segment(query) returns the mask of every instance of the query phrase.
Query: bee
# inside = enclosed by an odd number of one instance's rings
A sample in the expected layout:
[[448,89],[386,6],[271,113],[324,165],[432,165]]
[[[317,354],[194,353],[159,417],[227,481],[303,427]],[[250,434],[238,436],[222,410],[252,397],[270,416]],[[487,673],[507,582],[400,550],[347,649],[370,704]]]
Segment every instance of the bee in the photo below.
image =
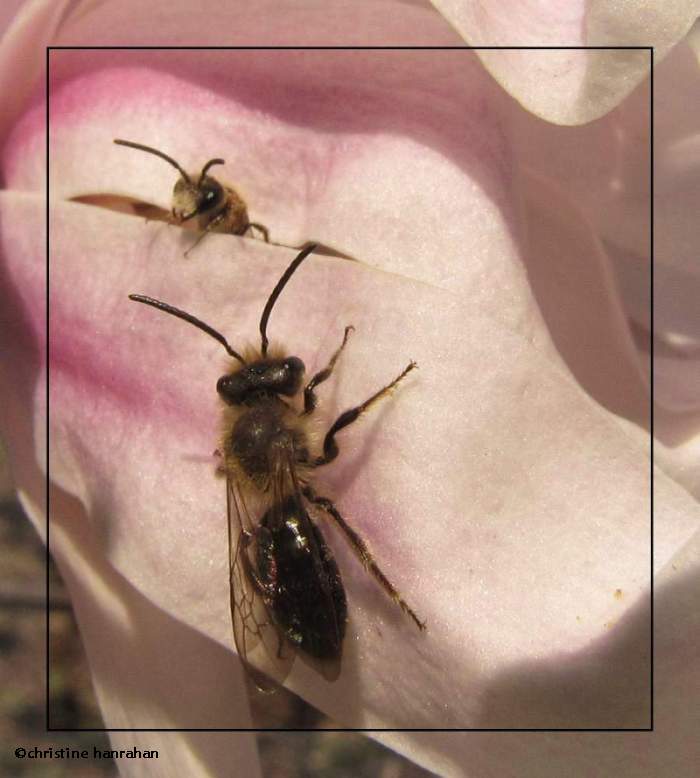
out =
[[234,189],[221,183],[207,172],[214,166],[225,164],[223,159],[217,157],[206,162],[199,174],[190,175],[172,158],[159,150],[142,144],[116,138],[113,143],[146,152],[161,158],[170,164],[180,173],[180,177],[176,182],[173,189],[170,223],[181,225],[192,219],[196,219],[196,225],[201,234],[185,253],[185,257],[211,232],[227,233],[242,236],[254,228],[261,232],[266,243],[270,241],[267,228],[260,224],[250,221],[246,203]]
[[327,430],[321,446],[315,446],[309,422],[317,407],[316,388],[330,377],[354,327],[346,326],[342,340],[326,366],[312,377],[303,389],[305,366],[301,359],[280,349],[268,349],[267,325],[275,303],[289,280],[315,246],[304,248],[286,269],[269,296],[260,319],[261,348],[250,347],[243,355],[232,348],[222,334],[191,314],[145,295],[131,294],[129,299],[155,308],[190,323],[218,341],[234,361],[229,372],[219,378],[216,389],[225,407],[219,471],[226,475],[230,597],[234,639],[239,656],[261,690],[270,690],[269,682],[255,669],[253,659],[265,674],[282,684],[297,655],[330,682],[338,678],[347,618],[347,601],[338,565],[322,533],[311,518],[313,512],[333,519],[365,568],[422,631],[426,627],[378,567],[362,537],[351,528],[330,499],[317,493],[312,484],[314,470],[333,462],[340,451],[335,436],[382,399],[417,366],[413,361],[393,380],[362,403],[343,412]]

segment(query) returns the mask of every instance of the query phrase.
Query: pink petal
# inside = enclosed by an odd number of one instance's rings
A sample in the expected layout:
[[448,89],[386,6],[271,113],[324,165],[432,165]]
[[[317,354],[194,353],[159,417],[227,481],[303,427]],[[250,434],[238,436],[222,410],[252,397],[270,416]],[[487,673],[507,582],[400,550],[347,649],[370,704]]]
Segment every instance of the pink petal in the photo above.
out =
[[[252,727],[240,664],[232,663],[230,653],[156,607],[109,565],[91,528],[89,519],[77,502],[54,490],[51,506],[65,521],[51,523],[52,552],[58,559],[79,616],[81,634],[87,649],[98,700],[108,727],[128,729],[138,728],[171,729],[233,727]],[[244,775],[259,776],[255,736],[243,733],[232,736],[213,733],[119,732],[110,734],[113,749],[158,750],[158,759],[116,760],[127,772],[135,765],[148,768],[148,776],[170,776],[183,772],[189,775],[225,775],[230,769],[232,757]]]
[[[332,69],[321,67],[326,52],[290,53],[283,76],[273,81],[270,74],[281,62],[277,52],[212,52],[206,54],[205,88],[149,69],[126,67],[132,56],[115,69],[113,52],[95,55],[106,69],[73,82],[52,96],[51,189],[53,196],[69,197],[98,190],[133,196],[168,207],[174,171],[162,160],[111,144],[112,137],[124,137],[167,148],[187,167],[201,165],[203,160],[226,149],[227,164],[220,176],[233,182],[250,204],[253,218],[272,225],[272,239],[292,246],[312,237],[391,270],[445,286],[458,286],[488,274],[496,285],[512,242],[504,231],[504,216],[497,204],[504,201],[503,184],[489,181],[491,165],[506,169],[509,161],[498,141],[499,116],[487,110],[478,113],[478,121],[448,108],[430,111],[417,124],[424,93],[400,93],[392,101],[368,93],[322,106],[315,99],[292,90],[357,80],[383,66],[383,53],[364,54],[360,61],[349,52],[339,52]],[[478,111],[490,96],[490,87],[472,56],[460,53],[427,70],[429,52],[399,53],[395,72],[411,72],[413,84],[429,85],[421,72],[444,84],[443,99],[460,99]],[[10,185],[23,190],[44,186],[40,168],[21,164],[23,159],[40,157],[40,109],[24,118],[11,139],[5,157]],[[230,86],[237,98],[220,95],[213,85],[228,72],[245,72],[253,86]],[[466,254],[477,254],[479,266],[451,261],[456,247]],[[484,198],[468,182],[467,175],[494,189],[491,198]],[[462,66],[471,61],[472,82],[461,84]],[[259,110],[273,112],[265,127],[260,127]],[[169,140],[163,141],[163,112],[167,112]],[[161,66],[171,53],[159,53],[152,64]],[[462,219],[477,217],[467,233],[461,226]],[[66,52],[68,64],[56,68],[70,71],[74,53]],[[373,216],[363,222],[352,214],[361,214],[364,208]],[[421,198],[431,207],[419,209],[414,206]],[[312,114],[308,127],[294,128]],[[174,56],[174,71],[183,54]],[[283,197],[276,181],[284,181]],[[17,172],[13,159],[21,161]]]
[[[287,236],[315,237],[352,246],[357,255],[378,267],[396,269],[403,279],[315,257],[305,268],[321,275],[302,287],[304,297],[324,301],[314,313],[274,312],[281,333],[303,332],[308,367],[331,348],[333,328],[342,324],[333,305],[360,317],[372,339],[363,344],[358,337],[337,377],[338,391],[327,393],[327,411],[359,396],[396,355],[407,351],[421,360],[420,382],[397,394],[395,405],[364,428],[347,434],[346,460],[328,480],[344,510],[371,539],[376,552],[408,595],[416,590],[429,610],[430,631],[421,652],[418,635],[396,649],[387,634],[406,635],[406,626],[388,610],[373,585],[364,579],[335,536],[331,538],[345,575],[361,653],[356,664],[348,643],[346,666],[369,682],[353,698],[346,675],[333,690],[343,701],[325,701],[316,679],[297,678],[306,695],[347,720],[361,712],[369,723],[415,719],[417,703],[433,723],[436,705],[443,716],[492,721],[517,711],[524,691],[538,702],[526,716],[597,717],[596,704],[578,707],[577,698],[585,692],[593,701],[619,689],[619,699],[605,714],[631,722],[636,713],[625,710],[625,699],[645,699],[644,657],[629,663],[629,645],[636,646],[637,624],[645,625],[643,501],[646,473],[636,465],[640,449],[581,395],[559,368],[514,260],[511,210],[507,195],[508,155],[490,130],[483,132],[492,155],[480,169],[478,148],[456,174],[434,154],[415,182],[408,175],[414,147],[403,138],[375,139],[375,146],[357,169],[334,171],[338,194],[315,191],[294,211],[285,203],[273,216]],[[210,451],[206,426],[216,423],[209,353],[198,333],[174,335],[172,322],[121,311],[119,300],[136,280],[173,302],[210,317],[228,333],[253,332],[265,283],[288,261],[288,256],[241,248],[234,268],[229,265],[234,238],[209,238],[204,260],[189,268],[179,259],[184,243],[158,225],[138,226],[125,217],[88,213],[85,207],[58,205],[55,212],[59,235],[57,255],[63,279],[58,289],[57,323],[67,338],[59,344],[58,389],[64,400],[53,439],[67,459],[57,476],[84,499],[97,526],[109,527],[112,558],[153,601],[217,640],[229,642],[221,597],[212,595],[211,612],[195,597],[200,582],[209,593],[222,585],[216,559],[221,553],[221,483],[191,474],[210,465],[186,460],[191,449]],[[26,402],[37,382],[37,355],[27,337],[41,337],[40,239],[41,207],[35,198],[12,195],[2,197],[3,237],[10,270],[12,309],[25,315],[21,341],[4,336],[30,367],[3,394],[5,418],[17,430],[30,423]],[[391,742],[440,772],[460,772],[467,763],[494,767],[493,736],[393,736]],[[656,562],[663,565],[691,534],[697,507],[662,477],[658,477],[659,503],[662,507]],[[630,737],[620,736],[601,756],[597,739],[560,736],[554,741],[545,736],[537,739],[549,752],[551,769],[574,763],[616,766],[640,756],[625,750]],[[663,643],[664,692],[670,688],[669,663],[685,655],[681,673],[672,669],[692,689],[690,648],[698,636],[680,620],[690,587],[682,579],[677,600],[663,600],[670,634],[680,638]],[[43,145],[28,122],[25,141],[17,134],[5,157],[6,171],[12,169],[16,186],[36,187],[39,178],[14,160]],[[123,177],[139,184],[166,194],[173,180],[154,166],[147,174],[136,160]],[[87,181],[121,164],[111,149],[98,159],[79,160]],[[401,687],[380,688],[409,650],[420,656]],[[409,235],[392,234],[392,215],[388,206],[406,184],[413,196],[401,212],[401,226]],[[265,178],[256,167],[248,182],[251,201],[271,209],[277,197],[265,196]],[[585,605],[587,623],[580,631],[554,636],[551,625],[565,623],[578,604]],[[162,591],[163,575],[152,574],[172,560],[183,570],[174,591]],[[365,208],[361,199],[351,211],[337,203],[354,187],[375,197]],[[136,495],[150,485],[163,503],[139,513]],[[96,141],[78,122],[74,145],[89,153]],[[347,462],[363,445],[368,426],[373,440],[368,462]],[[565,685],[577,693],[558,700],[559,682],[550,687],[553,667],[560,667]],[[607,602],[614,571],[621,575],[625,599]],[[441,377],[426,371],[445,351],[462,355],[458,365],[441,359]],[[338,273],[351,280],[361,300],[339,295]],[[664,694],[664,733],[675,736],[668,717],[675,711],[669,694]],[[245,127],[245,105],[232,101],[225,112]],[[185,143],[175,124],[159,129],[166,142]],[[618,612],[622,601],[625,617],[620,625],[606,634],[604,620]],[[460,176],[465,173],[481,185],[475,192],[460,192]],[[457,211],[450,219],[436,220],[433,211],[444,211],[456,195]],[[462,549],[483,579],[466,579]],[[388,159],[399,186],[374,170]],[[61,159],[72,151],[69,137],[63,138],[56,136]],[[533,742],[513,734],[507,764],[511,764],[520,742]],[[188,138],[193,161],[201,159],[199,138]],[[102,322],[93,339],[85,337],[76,323],[89,327]],[[438,233],[439,250],[429,254],[436,242],[424,239],[426,227]],[[557,638],[570,661],[552,660]],[[176,467],[179,493],[164,492]],[[410,397],[423,414],[402,415]],[[275,154],[257,154],[274,173]],[[597,675],[599,661],[613,669],[612,677]],[[117,482],[112,478],[114,459],[124,463]],[[597,533],[591,536],[589,509],[594,505]],[[461,147],[446,138],[450,161]],[[291,144],[300,142],[293,126],[285,128]],[[541,759],[533,764],[533,774],[545,775]],[[205,560],[213,564],[209,570],[190,569]],[[41,391],[37,392],[37,415],[41,429]],[[130,437],[139,441],[141,456],[136,458]],[[441,120],[432,131],[440,139],[445,126]],[[532,584],[527,591],[516,590],[515,581]],[[440,416],[435,419],[435,396],[441,397]],[[12,225],[22,226],[26,235],[11,234]],[[454,255],[468,257],[455,271]],[[457,112],[455,137],[464,132]],[[133,563],[140,557],[152,567],[144,569]],[[563,580],[574,583],[573,591],[562,591]],[[308,122],[313,113],[306,110],[297,121]],[[439,285],[442,289],[419,286],[417,280]],[[591,565],[582,575],[581,564],[587,555]],[[212,86],[203,78],[198,84],[205,92]],[[534,603],[535,620],[523,604]],[[103,126],[105,137],[114,137],[110,126]],[[376,225],[367,217],[380,209]],[[482,195],[495,192],[495,205]],[[246,307],[233,313],[231,301]],[[443,578],[458,587],[447,591]],[[348,213],[364,230],[354,229]],[[443,197],[442,178],[447,180],[447,195]],[[347,485],[348,477],[357,468],[357,477]],[[238,159],[232,175],[239,181]],[[420,148],[423,129],[414,140]],[[686,714],[683,728],[694,722]],[[96,20],[87,11],[88,27]],[[389,117],[398,122],[403,110]],[[267,268],[260,281],[260,262]],[[148,475],[139,465],[148,461]],[[543,673],[536,672],[540,655]],[[407,255],[399,264],[398,250]],[[449,94],[460,88],[451,82]],[[262,140],[252,136],[252,148]],[[588,669],[597,671],[592,683]],[[473,240],[465,247],[465,233]],[[381,623],[382,636],[373,631]]]
[[[316,310],[307,302],[302,330],[299,309],[290,303],[276,312],[276,332],[305,332],[299,349],[312,370],[335,341],[331,334],[350,320],[359,331],[333,391],[332,409],[340,409],[378,384],[381,366],[394,365],[393,375],[411,355],[426,367],[371,429],[371,450],[361,427],[344,435],[344,459],[320,482],[372,544],[388,573],[430,623],[428,636],[415,635],[364,577],[342,545],[333,543],[345,576],[362,653],[355,659],[349,642],[346,673],[329,699],[314,677],[291,684],[339,720],[354,721],[347,694],[355,672],[374,681],[359,692],[358,704],[372,724],[430,725],[436,718],[448,725],[474,721],[470,702],[485,679],[506,664],[553,651],[584,649],[620,608],[612,594],[621,587],[633,601],[643,593],[648,572],[645,482],[647,469],[614,427],[589,405],[543,353],[510,334],[491,314],[471,312],[467,323],[456,298],[333,260],[317,260],[307,267],[304,300],[322,290],[328,302]],[[129,314],[126,293],[139,290],[170,300],[232,333],[255,330],[250,310],[231,310],[229,289],[236,289],[236,299],[262,299],[266,277],[276,277],[286,262],[263,252],[231,262],[218,242],[207,250],[207,263],[182,268],[176,279],[165,277],[155,257],[178,256],[176,235],[167,241],[168,250],[150,253],[133,218],[98,216],[100,231],[85,220],[78,206],[55,208],[53,219],[54,263],[62,269],[53,286],[52,331],[64,333],[52,346],[53,437],[61,452],[52,473],[63,487],[78,492],[109,541],[106,548],[115,566],[161,607],[222,642],[229,643],[222,483],[206,476],[218,418],[212,383],[220,371],[217,345],[203,343],[199,332],[178,331],[140,310]],[[459,696],[440,714],[412,702],[423,697],[448,698],[455,685],[439,672],[449,666],[464,681]],[[70,299],[96,262],[101,268],[100,291]],[[659,564],[691,527],[676,516],[675,529],[657,551]],[[439,370],[430,370],[445,331],[451,333],[448,353],[463,355],[456,365],[442,358]],[[577,505],[570,504],[571,480],[557,480],[560,471],[577,473]],[[520,616],[515,622],[507,614],[527,614],[528,641],[522,645]],[[81,257],[72,257],[71,240],[82,224]],[[403,321],[428,321],[434,329],[409,332]],[[396,671],[409,655],[413,661],[397,685]],[[469,668],[475,652],[482,655],[479,675]],[[604,489],[614,460],[615,489]],[[608,565],[612,537],[617,548],[615,566]],[[353,299],[337,299],[341,289],[353,289]],[[561,587],[563,569],[576,586]],[[542,416],[561,422],[542,428]],[[528,580],[527,597],[515,581]],[[373,293],[380,301],[366,310]]]
[[59,27],[61,19],[70,4],[70,0],[35,0],[23,4],[2,39],[0,50],[0,91],[3,95],[3,110],[0,116],[0,138],[4,142],[7,133],[26,106],[27,101],[43,89],[45,82],[46,46],[50,45],[54,34]]
[[[430,623],[428,636],[415,635],[360,573],[344,546],[333,543],[345,575],[362,653],[355,659],[348,644],[347,667],[374,681],[361,689],[356,703],[369,723],[474,723],[481,716],[470,701],[486,694],[486,681],[514,661],[526,663],[553,651],[582,652],[581,663],[596,661],[599,649],[590,650],[620,606],[612,594],[621,588],[632,603],[643,594],[648,571],[645,495],[647,468],[627,441],[562,372],[538,329],[539,323],[516,265],[500,264],[510,275],[511,301],[504,312],[502,294],[493,298],[493,282],[475,285],[474,276],[492,250],[489,245],[451,280],[458,294],[335,260],[316,258],[305,267],[304,300],[320,301],[294,307],[294,284],[274,321],[279,333],[303,333],[297,344],[311,370],[329,350],[346,320],[359,330],[330,399],[328,415],[371,390],[393,363],[392,375],[412,356],[425,367],[372,428],[372,447],[367,449],[365,429],[349,430],[344,439],[345,462],[330,470],[324,486],[369,539],[387,571]],[[54,205],[53,215],[52,332],[61,334],[52,347],[53,439],[60,449],[52,474],[64,488],[77,493],[107,534],[109,557],[122,574],[158,605],[221,642],[229,645],[221,482],[204,476],[216,437],[217,412],[213,384],[220,366],[207,367],[219,348],[196,333],[140,310],[129,313],[128,292],[139,291],[168,299],[230,333],[254,331],[261,300],[289,257],[256,244],[230,259],[234,238],[210,237],[205,260],[182,262],[182,243],[177,231],[77,205]],[[71,87],[90,95],[89,84],[82,80],[57,93],[52,150],[57,160],[70,159],[71,144],[87,152],[101,123],[107,138],[117,115],[98,106],[87,116],[83,104],[69,101]],[[353,673],[347,671],[329,699],[316,679],[300,675],[291,683],[339,720],[357,720],[347,694]],[[352,175],[373,177],[377,161],[393,157],[397,176],[404,170],[405,142],[400,139],[367,150]],[[675,516],[658,556],[659,564],[689,533],[689,524]],[[599,710],[560,709],[557,721],[623,716],[621,709]],[[81,179],[90,168],[101,178],[103,166],[83,155],[81,165],[61,171],[65,195],[72,193],[70,170]],[[459,696],[439,713],[416,700],[454,698],[454,680],[443,676],[447,666],[463,681]],[[438,273],[405,243],[407,273]],[[367,211],[334,214],[341,227],[367,222],[375,202],[368,200]],[[391,680],[408,653],[413,665],[396,683],[384,688],[377,679]],[[9,148],[8,161],[32,138],[25,130]],[[513,702],[488,708],[493,721],[502,721]],[[643,663],[631,667],[627,683],[644,683]],[[423,186],[416,189],[415,213],[422,213]],[[469,195],[477,200],[474,221],[485,212],[477,191]],[[440,162],[432,175],[450,187]],[[615,567],[608,565],[612,537],[617,547]],[[576,502],[571,504],[571,473],[576,473]],[[527,640],[523,646],[521,616],[527,614]],[[128,152],[106,143],[105,155]],[[576,586],[561,587],[563,569]],[[224,114],[241,121],[233,102]],[[358,150],[346,142],[343,149],[355,160]],[[214,101],[212,118],[225,110]]]
[[652,3],[638,2],[619,4],[542,0],[504,4],[498,1],[473,3],[462,0],[432,0],[434,4],[454,26],[471,46],[543,47],[550,46],[551,50],[533,50],[479,51],[481,59],[503,88],[528,110],[545,119],[560,124],[581,124],[602,116],[619,104],[647,77],[650,63],[649,50],[568,50],[556,47],[625,46],[654,46],[654,60],[657,64],[685,36],[699,14],[694,2]]
[[[546,286],[537,294],[557,345],[583,385],[603,404],[636,423],[645,423],[649,379],[650,285],[650,221],[649,196],[650,146],[649,87],[645,84],[611,114],[590,125],[562,130],[514,109],[512,131],[516,163],[534,174],[521,177],[524,200],[539,202],[528,218],[528,232],[545,240],[526,256],[532,274],[534,261],[540,269],[532,277]],[[655,162],[655,396],[659,463],[695,495],[700,494],[700,469],[696,453],[699,439],[700,325],[696,304],[700,291],[696,249],[700,237],[696,216],[699,206],[693,140],[700,126],[700,81],[696,59],[687,45],[679,46],[656,71]],[[593,283],[606,297],[609,314],[603,317],[590,298]],[[552,283],[568,290],[566,298],[550,293]],[[569,236],[551,222],[563,226],[568,219],[571,225]],[[632,384],[621,373],[638,373]],[[537,194],[543,186],[552,188],[548,195]],[[590,369],[583,374],[581,359],[586,360]]]

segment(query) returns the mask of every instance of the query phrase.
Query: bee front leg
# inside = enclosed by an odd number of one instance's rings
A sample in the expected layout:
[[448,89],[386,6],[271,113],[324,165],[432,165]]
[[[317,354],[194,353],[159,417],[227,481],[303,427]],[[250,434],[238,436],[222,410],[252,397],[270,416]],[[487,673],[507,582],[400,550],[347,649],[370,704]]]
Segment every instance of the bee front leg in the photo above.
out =
[[315,374],[304,389],[304,409],[301,415],[307,415],[313,412],[316,406],[317,400],[314,392],[314,388],[329,378],[334,368],[335,364],[346,344],[351,331],[354,331],[354,327],[350,325],[345,328],[343,340],[339,348],[335,351],[328,364],[325,368]]
[[183,254],[186,258],[192,250],[211,232],[216,230],[226,218],[226,213],[225,211],[215,217],[208,223],[194,242]]
[[242,234],[245,235],[246,232],[250,230],[252,233],[252,228],[259,230],[262,234],[264,242],[269,243],[269,232],[267,228],[263,225],[259,223],[249,222],[246,228]]

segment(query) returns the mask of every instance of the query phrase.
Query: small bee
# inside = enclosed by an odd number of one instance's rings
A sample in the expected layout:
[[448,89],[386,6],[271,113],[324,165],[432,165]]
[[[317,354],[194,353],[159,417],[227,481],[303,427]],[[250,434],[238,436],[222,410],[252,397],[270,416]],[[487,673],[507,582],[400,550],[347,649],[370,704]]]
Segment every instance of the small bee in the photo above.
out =
[[266,243],[270,241],[267,228],[257,223],[250,222],[246,204],[235,190],[220,183],[207,173],[212,166],[226,164],[223,159],[215,158],[208,161],[202,169],[200,174],[191,176],[172,158],[157,149],[127,140],[115,139],[113,143],[150,153],[163,159],[173,166],[180,174],[180,178],[176,181],[173,191],[170,222],[179,225],[196,217],[201,234],[185,253],[185,256],[197,246],[209,232],[215,232],[242,235],[253,228],[261,232]]
[[[413,361],[391,382],[357,406],[343,412],[327,430],[321,447],[314,446],[309,421],[317,406],[316,388],[329,378],[353,328],[347,325],[341,344],[324,367],[302,388],[305,370],[302,360],[279,349],[268,352],[267,324],[276,301],[297,268],[316,247],[312,244],[301,251],[283,274],[268,298],[260,320],[261,348],[251,347],[241,356],[218,331],[192,315],[151,297],[133,294],[130,299],[158,309],[190,323],[217,340],[236,362],[217,382],[217,391],[225,406],[219,472],[226,474],[231,612],[234,637],[239,656],[261,690],[270,690],[269,682],[253,668],[253,660],[269,676],[282,684],[297,654],[330,682],[338,677],[347,617],[347,601],[338,566],[323,535],[311,518],[310,512],[323,512],[335,522],[365,568],[422,631],[426,627],[378,567],[361,537],[349,526],[331,500],[316,493],[311,483],[314,470],[333,461],[339,453],[336,435],[384,397],[417,366]],[[303,400],[303,408],[296,408],[292,399],[299,395]]]

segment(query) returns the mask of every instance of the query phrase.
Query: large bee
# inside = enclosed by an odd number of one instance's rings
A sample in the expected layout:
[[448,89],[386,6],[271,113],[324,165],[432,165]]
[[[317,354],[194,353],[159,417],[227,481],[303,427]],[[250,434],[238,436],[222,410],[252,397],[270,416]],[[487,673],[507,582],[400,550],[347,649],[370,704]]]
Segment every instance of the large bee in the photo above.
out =
[[201,234],[185,253],[186,255],[195,248],[209,232],[215,232],[242,235],[254,228],[261,232],[265,241],[269,241],[268,228],[249,220],[246,203],[234,189],[221,183],[207,173],[212,166],[226,164],[222,158],[215,158],[207,161],[199,174],[190,175],[172,158],[159,150],[142,144],[116,138],[113,143],[146,152],[159,157],[169,163],[180,173],[180,177],[174,185],[170,218],[171,223],[179,225],[196,218],[196,225]]
[[347,617],[347,601],[338,566],[322,533],[314,523],[310,512],[325,514],[334,521],[367,570],[422,631],[426,627],[378,567],[362,538],[350,527],[331,500],[316,493],[312,485],[313,470],[331,463],[339,453],[336,435],[384,397],[417,366],[413,361],[393,380],[362,403],[342,413],[329,428],[320,446],[315,446],[309,423],[317,405],[316,388],[329,378],[353,328],[346,326],[341,344],[324,367],[303,386],[305,367],[300,358],[268,349],[267,324],[274,306],[285,285],[315,246],[311,245],[300,252],[283,274],[267,299],[260,321],[261,345],[239,354],[218,331],[192,315],[151,297],[133,294],[130,299],[156,308],[194,325],[218,341],[234,361],[229,372],[219,378],[216,389],[225,406],[219,470],[226,475],[231,610],[235,643],[240,657],[258,685],[263,690],[271,688],[253,664],[281,683],[288,673],[297,654],[330,682],[338,677]]

